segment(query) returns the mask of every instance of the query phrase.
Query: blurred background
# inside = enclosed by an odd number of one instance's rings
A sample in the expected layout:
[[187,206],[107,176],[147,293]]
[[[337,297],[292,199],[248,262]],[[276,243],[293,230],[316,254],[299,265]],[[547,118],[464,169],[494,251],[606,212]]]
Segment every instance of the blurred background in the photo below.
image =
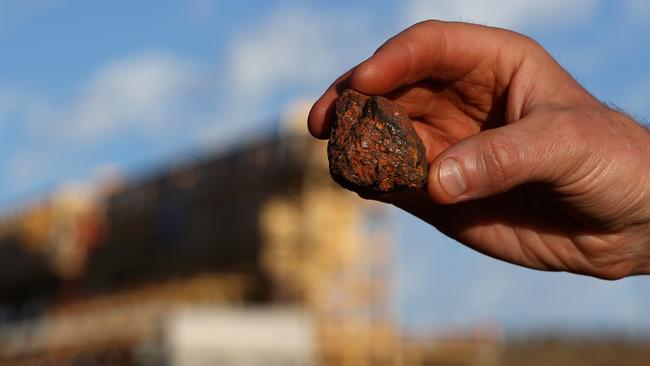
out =
[[330,183],[323,143],[307,137],[304,119],[311,102],[340,74],[367,57],[386,39],[415,22],[430,18],[469,21],[514,29],[537,39],[588,89],[605,102],[619,107],[642,120],[650,115],[650,3],[644,0],[448,1],[230,1],[208,0],[87,2],[78,0],[0,0],[0,365],[647,365],[650,355],[650,278],[640,277],[608,282],[574,275],[526,270],[484,257],[441,235],[433,228],[393,208],[364,201]]

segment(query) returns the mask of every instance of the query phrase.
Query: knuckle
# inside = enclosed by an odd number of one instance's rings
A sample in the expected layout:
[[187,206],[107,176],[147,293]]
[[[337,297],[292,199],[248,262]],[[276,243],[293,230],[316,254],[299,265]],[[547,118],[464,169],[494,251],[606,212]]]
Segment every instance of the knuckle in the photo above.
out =
[[502,28],[498,28],[497,30],[504,41],[506,41],[511,45],[517,45],[518,47],[522,47],[527,50],[534,49],[543,49],[543,46],[537,41],[533,38],[521,33],[508,29]]
[[513,138],[504,136],[487,140],[483,155],[487,176],[491,184],[498,185],[502,185],[511,181],[516,177],[521,169],[521,152]]
[[408,30],[410,30],[420,32],[429,32],[436,28],[440,26],[441,22],[437,20],[433,19],[427,19],[422,21],[421,21],[414,24],[409,27]]
[[526,35],[519,33],[515,33],[518,39],[526,46],[533,49],[543,49],[543,46],[536,40]]
[[585,112],[578,110],[574,110],[569,113],[565,111],[559,112],[552,118],[548,122],[549,140],[558,159],[563,164],[557,164],[558,168],[564,166],[566,169],[558,169],[556,173],[567,176],[571,176],[587,167],[591,161],[596,162],[600,160],[597,152],[603,144],[601,140],[598,136],[602,130],[596,121],[589,116],[589,112]]

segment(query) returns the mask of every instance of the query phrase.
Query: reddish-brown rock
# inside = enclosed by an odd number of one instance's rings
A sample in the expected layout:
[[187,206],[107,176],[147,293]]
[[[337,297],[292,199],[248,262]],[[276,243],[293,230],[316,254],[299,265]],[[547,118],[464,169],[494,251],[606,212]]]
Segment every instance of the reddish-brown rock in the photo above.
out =
[[411,189],[421,189],[426,186],[428,171],[425,148],[415,130],[411,121],[402,107],[382,96],[368,96],[347,88],[338,99],[328,146],[329,167],[332,178],[343,187],[360,193],[387,192]]

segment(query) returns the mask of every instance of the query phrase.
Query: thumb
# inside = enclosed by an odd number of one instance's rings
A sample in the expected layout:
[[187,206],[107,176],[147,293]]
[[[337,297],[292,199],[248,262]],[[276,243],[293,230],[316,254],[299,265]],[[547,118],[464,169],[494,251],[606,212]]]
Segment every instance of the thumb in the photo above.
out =
[[557,177],[570,172],[576,160],[575,149],[560,148],[567,139],[549,128],[547,123],[537,123],[533,120],[523,119],[515,123],[494,129],[484,131],[463,140],[445,150],[431,163],[428,181],[429,194],[439,203],[453,203],[490,196],[505,192],[517,186],[528,182],[541,181],[551,182]]

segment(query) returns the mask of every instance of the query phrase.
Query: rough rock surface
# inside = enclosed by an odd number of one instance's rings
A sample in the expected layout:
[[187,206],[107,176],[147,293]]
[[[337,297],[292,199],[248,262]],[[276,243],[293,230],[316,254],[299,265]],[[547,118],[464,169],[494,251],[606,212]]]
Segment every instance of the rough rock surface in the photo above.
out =
[[361,193],[376,193],[397,191],[411,189],[421,189],[426,186],[428,171],[425,149],[410,120],[403,108],[395,103],[381,96],[368,96],[347,88],[336,102],[336,109],[328,146],[329,167],[332,178],[343,187]]

